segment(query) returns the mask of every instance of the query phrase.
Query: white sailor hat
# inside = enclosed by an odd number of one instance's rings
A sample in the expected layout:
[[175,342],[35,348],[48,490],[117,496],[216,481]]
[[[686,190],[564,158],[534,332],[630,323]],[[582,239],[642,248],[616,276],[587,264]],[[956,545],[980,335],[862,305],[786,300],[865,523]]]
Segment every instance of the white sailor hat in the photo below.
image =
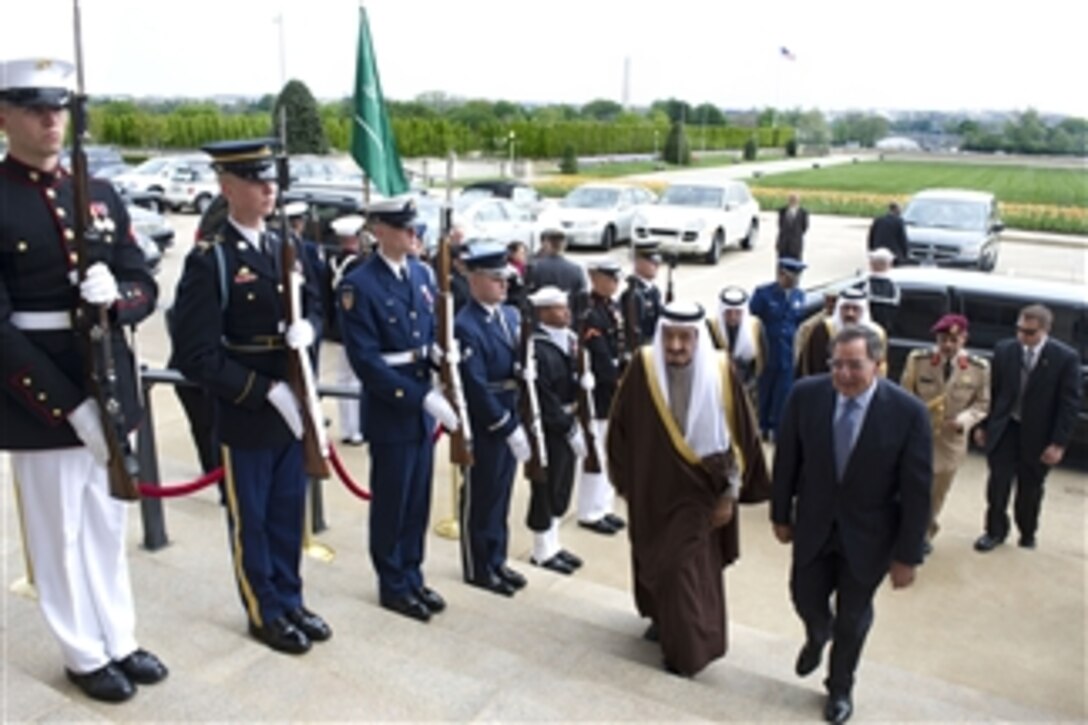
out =
[[894,261],[895,257],[894,253],[889,249],[885,247],[880,247],[873,250],[868,255],[870,260],[879,261],[890,262]]
[[549,285],[541,288],[527,297],[534,307],[568,306],[568,298],[566,293],[557,287]]
[[17,106],[33,107],[62,108],[69,102],[75,78],[75,66],[68,62],[54,59],[20,59],[0,62],[0,99]]
[[705,313],[704,308],[696,302],[674,301],[665,306],[662,311],[662,317],[665,324],[675,323],[680,324],[687,324],[696,323],[704,319]]
[[605,258],[590,263],[587,267],[590,272],[602,274],[618,279],[621,273],[621,267],[619,263],[609,258]]
[[719,298],[723,305],[728,308],[742,308],[748,303],[748,294],[741,287],[730,286],[721,290]]
[[284,217],[291,218],[304,216],[309,212],[309,207],[306,202],[299,200],[286,203],[283,208]]
[[394,197],[373,202],[367,206],[366,213],[367,219],[373,222],[380,222],[390,226],[402,229],[408,229],[416,216],[416,203],[414,197],[407,195]]
[[353,214],[339,217],[330,222],[330,227],[337,236],[356,236],[362,228],[364,223],[364,218],[359,215]]

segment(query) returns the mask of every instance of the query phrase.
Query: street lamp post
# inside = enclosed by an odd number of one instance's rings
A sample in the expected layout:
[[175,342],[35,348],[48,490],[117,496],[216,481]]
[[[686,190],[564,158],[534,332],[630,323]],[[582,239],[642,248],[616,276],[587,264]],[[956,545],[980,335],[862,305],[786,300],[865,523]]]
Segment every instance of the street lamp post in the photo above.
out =
[[509,152],[510,173],[511,177],[515,176],[514,170],[516,135],[515,131],[511,130],[508,134]]
[[653,132],[654,140],[654,161],[657,161],[659,157],[658,155],[659,141],[659,131],[655,128]]

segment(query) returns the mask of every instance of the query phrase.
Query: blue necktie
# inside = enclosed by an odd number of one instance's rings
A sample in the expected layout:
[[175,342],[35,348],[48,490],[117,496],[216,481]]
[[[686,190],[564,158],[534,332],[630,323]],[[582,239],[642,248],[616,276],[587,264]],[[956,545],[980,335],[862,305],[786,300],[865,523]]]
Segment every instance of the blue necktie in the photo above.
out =
[[847,398],[844,403],[841,414],[834,424],[833,429],[833,439],[837,480],[842,481],[844,472],[850,457],[859,420],[861,407],[858,401],[853,398]]

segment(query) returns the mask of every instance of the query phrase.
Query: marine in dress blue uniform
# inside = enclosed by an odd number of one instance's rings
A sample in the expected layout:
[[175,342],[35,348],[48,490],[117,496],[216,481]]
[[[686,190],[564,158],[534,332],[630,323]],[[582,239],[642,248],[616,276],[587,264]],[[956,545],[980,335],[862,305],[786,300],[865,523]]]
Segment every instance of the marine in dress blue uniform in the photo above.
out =
[[509,597],[525,585],[525,577],[507,566],[509,504],[517,463],[529,459],[528,439],[519,418],[518,398],[520,315],[516,309],[503,303],[506,294],[507,258],[506,248],[497,243],[478,242],[470,246],[464,260],[469,271],[470,300],[456,316],[455,335],[460,347],[462,380],[472,429],[475,464],[465,471],[460,503],[460,522],[463,577],[469,584]]
[[88,384],[81,339],[73,331],[73,314],[80,303],[108,307],[111,323],[111,346],[118,376],[117,385],[126,426],[134,429],[141,415],[131,354],[120,327],[135,324],[154,312],[158,289],[130,232],[130,219],[123,203],[109,183],[92,180],[89,185],[90,229],[98,231],[99,241],[87,242],[90,266],[82,283],[76,275],[78,258],[73,227],[75,212],[73,179],[58,162],[65,131],[74,67],[69,63],[47,60],[15,60],[0,63],[0,128],[7,136],[10,150],[0,164],[0,422],[0,450],[8,451],[21,498],[27,553],[34,568],[39,604],[47,625],[61,649],[68,677],[91,698],[117,702],[133,696],[136,684],[151,684],[168,675],[160,660],[136,646],[134,606],[125,552],[126,505],[110,496],[105,462],[108,456],[97,403]]
[[411,225],[416,213],[413,199],[398,197],[371,205],[365,213],[378,245],[375,253],[345,276],[338,289],[340,328],[347,357],[366,390],[364,414],[371,454],[369,535],[371,560],[378,576],[380,605],[392,611],[424,622],[445,608],[441,595],[425,585],[422,569],[430,507],[433,470],[433,434],[436,417],[447,428],[458,425],[455,412],[433,386],[431,359],[436,329],[435,307],[436,290],[428,270],[410,254],[413,241]]
[[287,327],[281,271],[282,237],[264,227],[264,218],[271,212],[276,196],[275,139],[221,142],[203,148],[212,156],[229,209],[229,217],[210,241],[198,243],[187,257],[175,297],[173,338],[174,360],[185,377],[202,384],[217,397],[226,487],[229,534],[236,578],[252,636],[279,651],[298,655],[309,650],[312,641],[324,641],[332,635],[327,623],[304,606],[299,572],[307,482],[303,464],[299,402],[286,384],[289,350],[310,346],[322,324],[318,289],[302,255],[296,258],[306,280],[303,292],[303,318]]
[[794,361],[793,344],[804,301],[804,293],[797,288],[798,277],[806,265],[800,261],[789,257],[781,257],[778,261],[778,276],[777,281],[756,287],[749,304],[749,311],[763,323],[767,345],[767,358],[759,379],[759,423],[764,440],[776,433],[781,414],[794,377]]

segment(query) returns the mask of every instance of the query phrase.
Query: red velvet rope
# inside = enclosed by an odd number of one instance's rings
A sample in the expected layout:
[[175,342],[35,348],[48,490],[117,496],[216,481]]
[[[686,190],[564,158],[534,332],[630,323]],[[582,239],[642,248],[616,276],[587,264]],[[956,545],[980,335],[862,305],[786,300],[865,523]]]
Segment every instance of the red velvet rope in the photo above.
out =
[[204,488],[223,479],[224,473],[223,467],[219,467],[208,473],[189,482],[178,484],[172,484],[166,486],[141,482],[137,485],[141,496],[153,498],[168,498],[184,496]]
[[329,447],[329,459],[338,477],[345,487],[361,500],[368,501],[371,499],[371,493],[358,485],[347,470],[339,456],[338,451],[330,442]]

